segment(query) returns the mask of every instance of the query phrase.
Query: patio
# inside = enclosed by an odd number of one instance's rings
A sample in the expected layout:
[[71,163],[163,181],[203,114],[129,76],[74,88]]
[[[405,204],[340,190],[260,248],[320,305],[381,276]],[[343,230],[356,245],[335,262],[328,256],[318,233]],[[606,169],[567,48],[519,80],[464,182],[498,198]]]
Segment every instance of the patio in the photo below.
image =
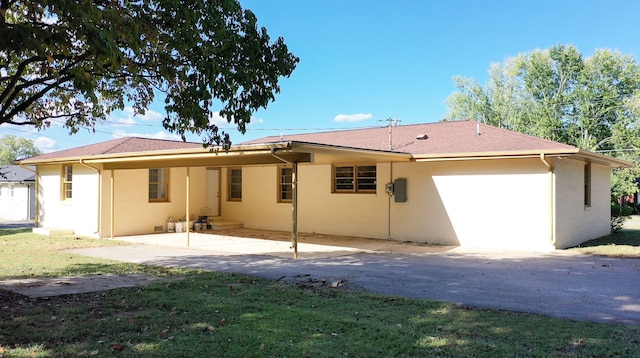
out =
[[[231,229],[200,232],[190,232],[188,238],[186,233],[165,233],[117,237],[113,240],[129,242],[139,244],[206,250],[221,255],[267,255],[288,258],[293,258],[293,250],[291,246],[291,232],[249,229],[242,229]],[[399,253],[403,254],[420,253],[436,253],[450,250],[456,247],[451,246],[423,245],[419,244],[345,236],[327,235],[308,233],[298,233],[298,258],[320,258],[341,256],[361,252]]]

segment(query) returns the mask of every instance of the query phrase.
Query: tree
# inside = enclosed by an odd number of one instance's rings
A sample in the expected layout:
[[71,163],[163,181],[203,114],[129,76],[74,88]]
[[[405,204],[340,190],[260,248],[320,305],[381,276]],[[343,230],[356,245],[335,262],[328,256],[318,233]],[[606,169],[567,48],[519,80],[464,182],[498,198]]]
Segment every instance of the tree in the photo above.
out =
[[34,145],[32,140],[12,135],[5,135],[0,138],[0,165],[7,165],[11,164],[17,160],[26,158],[41,154],[43,153]]
[[272,42],[265,28],[258,29],[256,16],[250,11],[242,9],[237,0],[156,0],[142,1],[120,0],[37,0],[0,0],[0,124],[31,125],[39,129],[47,128],[54,121],[60,121],[73,133],[84,127],[92,129],[113,111],[131,104],[136,113],[144,113],[157,95],[164,96],[166,115],[162,124],[167,130],[181,135],[184,141],[187,132],[206,135],[205,145],[219,144],[230,145],[229,135],[210,122],[211,113],[219,109],[220,115],[235,123],[243,134],[253,112],[268,105],[280,90],[279,79],[292,73],[300,59],[290,53],[282,38]]
[[[545,50],[539,50],[509,58],[502,64],[493,64],[489,72],[489,80],[485,88],[472,79],[458,77],[454,79],[459,91],[452,94],[448,99],[449,112],[444,120],[472,119],[516,131],[577,146],[582,149],[596,151],[640,163],[640,66],[633,57],[606,49],[596,50],[592,57],[584,58],[574,46],[557,45]],[[612,179],[613,191],[618,195],[627,194],[637,191],[637,185],[633,181],[638,175],[637,168],[614,170]]]

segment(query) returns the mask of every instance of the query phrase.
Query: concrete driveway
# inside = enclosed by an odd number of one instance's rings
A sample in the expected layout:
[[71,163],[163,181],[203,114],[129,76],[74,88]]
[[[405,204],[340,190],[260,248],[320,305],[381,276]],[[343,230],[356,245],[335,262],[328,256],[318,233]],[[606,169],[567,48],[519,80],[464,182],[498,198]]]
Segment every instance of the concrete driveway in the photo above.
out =
[[136,263],[237,273],[286,282],[339,282],[349,288],[384,294],[445,301],[470,306],[534,313],[577,320],[639,325],[640,321],[640,259],[620,259],[577,255],[562,251],[546,254],[539,253],[419,246],[375,240],[362,247],[345,248],[340,242],[317,242],[301,250],[301,258],[293,259],[287,243],[274,243],[270,251],[268,240],[260,240],[260,245],[267,245],[256,249],[256,239],[246,239],[224,236],[212,244],[187,248],[173,240],[171,246],[139,243],[127,246],[71,250],[77,254]]

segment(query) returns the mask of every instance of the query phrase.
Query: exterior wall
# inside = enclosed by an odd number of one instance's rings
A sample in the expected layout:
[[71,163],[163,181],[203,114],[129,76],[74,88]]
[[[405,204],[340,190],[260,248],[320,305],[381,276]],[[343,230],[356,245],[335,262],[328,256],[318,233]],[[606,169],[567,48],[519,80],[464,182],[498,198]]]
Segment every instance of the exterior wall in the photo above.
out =
[[421,242],[436,244],[535,250],[546,251],[552,249],[549,238],[549,190],[547,169],[539,159],[512,159],[508,160],[488,160],[417,163],[394,163],[393,176],[407,178],[407,203],[392,203],[392,233],[395,240]]
[[[539,159],[521,159],[419,163],[377,163],[377,190],[375,194],[345,193],[332,193],[332,168],[330,164],[299,165],[299,186],[298,231],[441,244],[543,250],[551,249],[549,238],[549,190],[547,169]],[[241,202],[227,201],[228,177],[225,169],[222,176],[222,214],[225,219],[240,221],[248,228],[283,230],[291,230],[291,203],[277,203],[277,166],[253,166],[243,168],[243,197]],[[384,185],[398,178],[407,178],[408,201],[404,203],[397,203],[384,192]],[[345,159],[333,158],[334,163]],[[321,162],[331,162],[326,158]]]
[[99,236],[98,219],[98,192],[99,176],[97,171],[77,164],[73,166],[72,189],[72,199],[62,201],[62,188],[61,181],[62,165],[56,165],[38,166],[39,187],[38,198],[39,202],[38,223],[40,227],[65,229],[73,229],[75,234],[94,237]]
[[[114,182],[114,236],[120,236],[146,234],[154,233],[158,226],[162,232],[166,232],[168,218],[171,217],[176,221],[186,217],[186,186],[187,168],[170,168],[169,173],[169,200],[165,202],[149,202],[148,193],[148,169],[115,170],[113,174]],[[206,170],[203,166],[198,168],[190,168],[189,176],[190,186],[189,215],[197,220],[200,211],[206,204],[205,186],[206,180]],[[110,237],[110,217],[111,213],[110,180],[111,171],[104,171],[103,188],[105,195],[103,195],[102,232],[103,237]]]
[[610,167],[601,165],[592,164],[591,184],[591,207],[584,207],[584,170],[585,162],[567,159],[555,161],[556,201],[556,221],[555,226],[556,248],[565,248],[575,246],[583,242],[610,234]]
[[[376,193],[332,193],[332,164],[369,164],[357,158],[335,157],[316,155],[316,164],[300,164],[298,170],[298,231],[437,244],[536,250],[552,250],[550,227],[554,230],[557,247],[564,248],[609,233],[609,167],[592,164],[592,206],[586,209],[583,204],[583,162],[566,159],[555,159],[553,187],[555,203],[551,203],[548,170],[539,158],[460,161],[377,163]],[[113,211],[113,236],[147,234],[166,230],[167,219],[171,216],[176,221],[186,216],[186,184],[187,168],[170,168],[169,202],[148,202],[148,169],[108,170],[97,171],[78,164],[73,167],[73,200],[61,200],[61,165],[39,166],[39,224],[43,227],[73,229],[77,235],[111,237],[111,215]],[[292,203],[278,203],[278,165],[258,165],[242,167],[242,201],[228,201],[228,168],[221,168],[220,213],[225,219],[242,222],[246,228],[289,231],[292,226]],[[195,220],[206,205],[206,167],[190,168],[189,212]],[[407,202],[399,203],[384,192],[385,184],[402,177],[407,180]],[[555,204],[555,221],[550,223],[550,205]],[[112,173],[114,186],[113,203],[111,199],[111,177]]]
[[[11,220],[26,220],[35,218],[35,183],[30,183],[26,184],[17,182],[13,183],[9,182],[0,183],[0,218]],[[13,195],[11,195],[11,187],[13,187]]]
[[[384,185],[379,179],[377,194],[346,193],[331,193],[331,165],[311,165],[305,164],[298,167],[298,231],[303,232],[310,232],[378,238],[386,238],[386,222],[388,202],[387,196],[384,192]],[[242,202],[228,201],[228,170],[222,170],[222,215],[225,219],[243,222],[244,227],[260,229],[289,231],[292,227],[292,203],[278,203],[277,193],[278,173],[277,166],[251,166],[242,168]],[[378,165],[378,178],[381,174],[380,169],[385,165]]]

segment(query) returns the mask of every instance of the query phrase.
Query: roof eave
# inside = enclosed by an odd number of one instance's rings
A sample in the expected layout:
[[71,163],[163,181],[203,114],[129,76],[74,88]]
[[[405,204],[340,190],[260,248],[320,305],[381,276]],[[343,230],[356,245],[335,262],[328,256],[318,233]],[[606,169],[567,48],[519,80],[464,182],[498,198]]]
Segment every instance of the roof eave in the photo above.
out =
[[579,152],[579,148],[568,148],[564,149],[525,150],[513,151],[498,151],[478,152],[456,153],[415,154],[413,156],[414,160],[418,162],[431,161],[464,160],[493,159],[522,158],[528,158],[539,157],[542,153],[546,156],[566,156],[573,155]]
[[380,160],[407,161],[411,161],[412,157],[411,154],[399,152],[370,149],[349,147],[307,142],[291,141],[291,150],[294,152],[307,152],[319,154],[338,155],[338,154],[343,155],[347,154],[357,156],[369,157],[373,159]]
[[107,154],[68,157],[60,158],[52,158],[41,160],[34,160],[26,159],[20,162],[23,165],[32,165],[55,164],[82,162],[91,164],[121,162],[122,161],[137,161],[158,160],[188,158],[211,154],[220,155],[232,155],[243,154],[251,152],[270,152],[274,147],[279,149],[288,147],[288,143],[276,143],[274,144],[266,144],[244,145],[233,146],[227,151],[219,147],[211,148],[195,148],[173,149]]
[[562,157],[575,158],[586,161],[613,167],[634,167],[635,165],[628,161],[605,155],[575,148],[568,148],[564,149],[530,150],[518,151],[506,151],[484,152],[460,153],[421,154],[412,156],[416,162],[440,161],[463,160],[498,159],[535,158],[541,155],[552,157]]

